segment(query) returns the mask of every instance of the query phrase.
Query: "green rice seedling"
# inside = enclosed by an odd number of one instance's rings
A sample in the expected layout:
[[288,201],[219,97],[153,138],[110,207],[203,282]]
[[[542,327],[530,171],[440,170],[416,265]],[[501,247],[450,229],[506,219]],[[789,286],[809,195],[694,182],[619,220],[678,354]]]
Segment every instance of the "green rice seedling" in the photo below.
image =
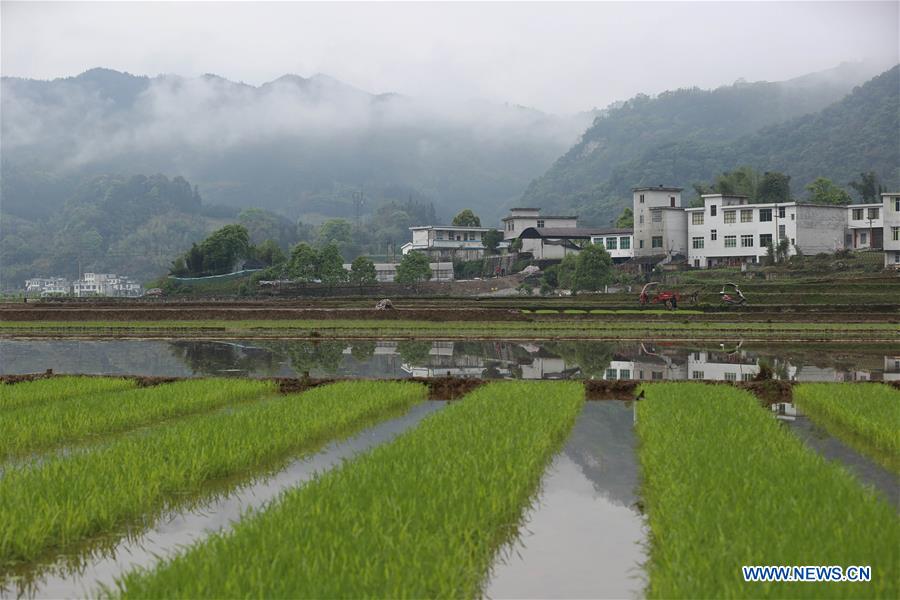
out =
[[33,407],[49,402],[78,397],[89,397],[99,394],[126,390],[135,388],[137,384],[133,379],[72,376],[60,376],[13,384],[0,384],[0,413],[10,410],[25,407]]
[[[770,415],[751,394],[737,388],[690,383],[644,385],[646,398],[638,403],[637,414],[643,502],[651,532],[647,595],[652,598],[897,597],[900,593],[900,520],[893,507],[876,492],[859,484],[846,470],[814,453]],[[871,566],[873,579],[869,583],[779,582],[758,583],[744,582],[741,566],[804,565]]]
[[483,386],[441,412],[425,419],[418,427],[306,485],[287,492],[267,510],[247,515],[231,532],[214,535],[152,571],[131,572],[118,583],[124,597],[423,598],[445,597],[462,598],[479,597],[497,550],[514,536],[551,456],[559,450],[583,404],[583,388],[579,383],[503,382]]
[[97,451],[46,460],[38,465],[9,468],[0,479],[0,570],[100,534],[118,531],[129,523],[147,523],[155,514],[197,499],[211,483],[276,466],[290,456],[312,451],[336,436],[351,433],[373,421],[409,408],[426,397],[426,387],[412,382],[340,382],[295,395],[283,396],[217,413],[191,417],[132,436],[123,437]]
[[78,396],[34,406],[28,406],[6,412],[0,422],[0,460],[69,443],[76,443],[100,435],[119,432],[155,423],[162,420],[210,410],[238,402],[256,399],[275,391],[274,383],[261,381],[233,379],[195,379],[144,388],[102,394]]
[[834,435],[880,462],[893,471],[900,474],[900,391],[886,385],[870,384],[817,383],[797,385],[793,390],[794,402],[813,420],[820,423]]

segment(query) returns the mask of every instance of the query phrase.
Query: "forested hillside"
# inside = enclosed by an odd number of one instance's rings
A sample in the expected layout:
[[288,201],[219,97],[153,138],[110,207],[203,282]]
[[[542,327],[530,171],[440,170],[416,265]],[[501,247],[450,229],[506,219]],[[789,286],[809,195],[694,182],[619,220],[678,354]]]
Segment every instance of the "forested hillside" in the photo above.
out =
[[578,212],[586,223],[606,224],[630,204],[630,187],[641,185],[676,185],[690,189],[694,183],[710,181],[721,172],[747,165],[761,171],[773,170],[791,174],[794,194],[802,197],[804,186],[819,176],[826,176],[845,186],[859,172],[874,171],[890,186],[900,182],[897,136],[900,107],[897,67],[856,88],[850,95],[831,103],[842,88],[834,83],[818,85],[808,80],[781,83],[740,84],[712,91],[684,90],[663,94],[656,98],[638,97],[598,117],[579,142],[543,176],[532,183],[519,203]]
[[[373,213],[381,203],[411,195],[429,198],[446,217],[477,200],[492,221],[499,217],[502,205],[520,196],[530,180],[544,171],[578,136],[593,118],[589,112],[570,117],[558,117],[525,107],[474,102],[438,106],[395,94],[371,94],[322,75],[306,78],[291,74],[257,87],[210,75],[191,79],[168,75],[151,78],[95,68],[76,77],[44,81],[2,78],[2,123],[4,180],[4,210],[17,216],[48,214],[68,195],[57,190],[91,176],[112,173],[177,173],[194,182],[208,203],[273,210],[293,219],[316,222],[332,217],[353,217]],[[364,201],[358,210],[359,193]]]

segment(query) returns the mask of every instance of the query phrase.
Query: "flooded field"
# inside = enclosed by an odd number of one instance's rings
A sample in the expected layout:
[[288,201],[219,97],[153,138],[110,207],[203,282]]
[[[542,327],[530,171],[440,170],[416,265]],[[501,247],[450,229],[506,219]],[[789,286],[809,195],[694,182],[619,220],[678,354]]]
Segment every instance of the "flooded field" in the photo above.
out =
[[314,377],[378,377],[389,378],[450,376],[492,379],[605,379],[746,381],[758,375],[761,365],[770,366],[776,378],[797,381],[900,381],[900,348],[895,345],[792,344],[699,341],[694,343],[583,341],[459,341],[415,340],[319,341],[238,339],[216,340],[170,340],[146,339],[77,341],[69,339],[13,340],[0,340],[0,374],[43,372],[50,367],[57,373],[123,374],[157,376],[278,376],[293,377],[308,373]]

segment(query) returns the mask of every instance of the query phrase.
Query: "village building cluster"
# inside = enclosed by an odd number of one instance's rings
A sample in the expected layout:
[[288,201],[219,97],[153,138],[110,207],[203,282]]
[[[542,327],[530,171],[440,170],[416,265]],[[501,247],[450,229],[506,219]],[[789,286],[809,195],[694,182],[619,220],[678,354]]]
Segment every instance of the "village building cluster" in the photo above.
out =
[[[745,196],[721,194],[702,195],[702,206],[686,207],[682,205],[682,188],[658,186],[633,188],[633,229],[580,227],[576,215],[542,215],[540,208],[513,208],[501,221],[502,240],[498,249],[530,253],[536,260],[560,260],[579,251],[587,243],[602,245],[616,263],[632,262],[645,272],[661,264],[682,264],[696,269],[761,263],[771,247],[781,249],[785,255],[831,253],[841,250],[884,250],[884,268],[900,268],[900,192],[881,194],[882,202],[844,206],[795,202],[754,204]],[[424,252],[435,263],[481,259],[485,255],[484,236],[492,228],[426,225],[412,228],[412,241],[401,248],[404,254],[413,251]]]
[[93,273],[84,273],[83,277],[74,281],[59,277],[27,279],[25,283],[25,295],[42,297],[61,296],[87,297],[94,296],[119,297],[138,297],[143,295],[144,291],[142,285],[128,277],[115,274]]

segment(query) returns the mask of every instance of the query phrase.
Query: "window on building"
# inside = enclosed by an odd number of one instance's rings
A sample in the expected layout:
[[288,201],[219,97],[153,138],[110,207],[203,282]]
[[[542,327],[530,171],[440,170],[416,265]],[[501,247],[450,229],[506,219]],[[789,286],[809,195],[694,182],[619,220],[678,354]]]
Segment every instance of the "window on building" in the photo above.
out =
[[676,200],[675,196],[670,196],[670,206],[674,208],[676,205]]
[[880,212],[878,207],[872,207],[867,209],[867,218],[870,219],[874,220],[879,218],[879,214]]
[[662,380],[663,378],[663,372],[654,371],[652,372],[651,373],[651,379],[654,380]]
[[700,261],[699,259],[695,259],[694,262],[694,267],[699,268],[700,266]]
[[741,235],[741,247],[754,247],[754,242],[753,235]]
[[537,221],[537,228],[544,228],[545,226],[545,221],[541,219],[540,219],[538,220]]
[[759,239],[760,247],[764,248],[772,244],[772,234],[760,234]]
[[736,220],[735,210],[724,210],[723,214],[724,224],[735,224]]
[[785,207],[778,207],[778,214],[779,218],[785,218],[786,215],[786,211]]
[[793,238],[790,239],[790,244],[793,246],[797,245],[795,243],[795,239]]
[[740,222],[742,223],[753,222],[753,209],[740,210]]
[[772,209],[759,209],[759,222],[772,222]]
[[613,250],[617,249],[617,241],[618,241],[616,237],[607,237],[605,241],[605,246],[607,250]]
[[692,240],[692,248],[695,249],[703,249],[704,247],[704,237],[700,236],[698,237],[693,237]]
[[861,209],[852,209],[852,220],[862,220],[863,218],[863,209],[859,208]]
[[710,237],[711,241],[716,241],[717,239],[717,231],[716,229],[712,229],[710,232]]
[[442,231],[437,231],[436,230],[435,235],[436,240],[443,240],[444,238],[444,232]]
[[703,225],[704,221],[704,216],[702,212],[692,212],[692,225]]
[[643,204],[645,200],[645,196],[644,194],[640,194],[639,198],[639,202]]
[[716,216],[717,214],[717,206],[715,205],[710,205],[710,216]]
[[616,379],[617,375],[617,370],[614,368],[610,368],[606,370],[606,374],[605,378],[609,380],[613,380]]
[[752,381],[755,375],[755,373],[742,373],[741,376],[742,381]]
[[639,222],[640,224],[644,224],[644,218],[643,214],[639,216]]
[[736,235],[725,235],[724,238],[724,247],[728,248],[732,248],[736,247]]
[[725,371],[724,376],[725,381],[731,381],[733,382],[737,380],[737,374],[733,372],[726,372]]
[[778,234],[779,240],[781,240],[785,239],[786,235],[786,226],[781,224],[778,227]]
[[620,369],[619,372],[619,379],[631,379],[631,373],[630,369]]
[[651,240],[651,247],[654,248],[662,248],[663,246],[663,240],[662,236],[653,236]]
[[894,225],[891,229],[892,240],[895,241],[900,241],[900,227]]
[[662,211],[660,210],[653,210],[655,211],[651,211],[651,221],[657,223],[662,221]]
[[864,245],[867,244],[867,233],[862,231],[859,235],[860,244]]
[[630,248],[630,238],[626,236],[627,237],[620,237],[619,240],[619,246],[621,250],[629,250]]
[[793,221],[795,220],[795,213],[791,213],[790,216],[790,220]]
[[900,197],[894,199],[894,209],[896,212],[900,212]]
[[704,378],[704,372],[702,371],[692,371],[692,379],[696,379],[701,380]]

